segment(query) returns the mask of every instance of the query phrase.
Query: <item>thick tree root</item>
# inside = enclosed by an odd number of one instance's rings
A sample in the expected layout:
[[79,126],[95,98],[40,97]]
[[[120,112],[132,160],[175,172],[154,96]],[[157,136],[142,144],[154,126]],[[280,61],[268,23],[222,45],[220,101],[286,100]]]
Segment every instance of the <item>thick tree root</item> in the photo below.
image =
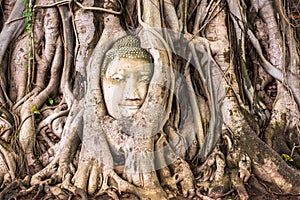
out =
[[[188,198],[192,198],[195,194],[194,189],[194,182],[193,184],[194,177],[190,167],[187,162],[180,157],[176,155],[176,154],[173,150],[163,134],[160,135],[159,139],[155,142],[156,148],[156,156],[159,162],[157,166],[159,168],[158,173],[163,174],[161,178],[162,183],[168,187],[166,188],[170,188],[172,192],[177,193],[177,184],[179,184],[182,193],[184,197]],[[163,165],[169,162],[169,166]]]
[[197,179],[197,184],[198,188],[196,192],[198,197],[205,198],[220,198],[226,196],[235,191],[236,191],[240,199],[249,199],[249,196],[244,184],[248,182],[251,172],[251,162],[249,156],[241,151],[242,150],[236,148],[236,141],[229,138],[228,134],[223,134],[226,136],[224,137],[226,144],[226,154],[227,154],[226,158],[227,162],[225,162],[225,157],[221,150],[219,147],[215,148],[212,154],[208,158],[196,171],[201,175],[195,179]]

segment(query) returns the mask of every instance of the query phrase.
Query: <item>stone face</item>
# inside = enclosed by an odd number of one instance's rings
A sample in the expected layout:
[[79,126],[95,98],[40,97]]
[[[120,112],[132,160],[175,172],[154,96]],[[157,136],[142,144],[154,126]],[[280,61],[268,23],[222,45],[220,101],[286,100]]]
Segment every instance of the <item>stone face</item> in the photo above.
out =
[[150,81],[153,75],[153,59],[151,54],[146,50],[140,47],[140,42],[137,37],[127,36],[118,40],[106,54],[101,67],[101,75],[103,95],[108,114],[115,119],[127,118],[133,116],[140,108],[143,104],[146,98]]
[[129,117],[135,114],[143,104],[147,94],[149,83],[151,79],[152,75],[152,69],[151,65],[147,61],[138,59],[124,58],[115,59],[110,63],[102,80],[103,88],[103,92],[104,98],[108,113],[115,119],[119,119]]

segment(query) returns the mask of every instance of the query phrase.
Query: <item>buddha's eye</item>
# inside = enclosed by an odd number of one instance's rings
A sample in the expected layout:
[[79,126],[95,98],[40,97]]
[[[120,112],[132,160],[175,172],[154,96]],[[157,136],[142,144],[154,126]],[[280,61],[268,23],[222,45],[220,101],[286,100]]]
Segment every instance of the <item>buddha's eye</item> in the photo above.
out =
[[124,77],[120,74],[115,74],[111,76],[111,79],[114,81],[118,81],[118,82],[123,80]]

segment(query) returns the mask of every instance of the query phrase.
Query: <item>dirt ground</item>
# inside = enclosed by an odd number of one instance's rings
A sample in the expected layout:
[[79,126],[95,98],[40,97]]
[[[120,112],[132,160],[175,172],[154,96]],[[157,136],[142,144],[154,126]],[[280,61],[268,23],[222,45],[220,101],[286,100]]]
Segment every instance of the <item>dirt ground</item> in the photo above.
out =
[[[26,200],[30,199],[45,200],[54,200],[58,199],[65,200],[99,200],[113,200],[113,198],[112,198],[107,195],[103,195],[96,198],[90,197],[84,197],[79,194],[76,196],[67,191],[63,190],[62,191],[64,194],[57,196],[50,195],[43,192],[37,195],[32,193],[28,195],[17,198],[15,198],[18,192],[16,190],[14,194],[11,193],[7,194],[3,197],[0,199],[10,200],[15,199]],[[248,186],[247,190],[249,195],[249,200],[300,200],[300,195],[297,196],[295,195],[271,194],[272,193],[265,194],[256,189],[252,187],[252,188]],[[237,192],[233,191],[233,192],[226,196],[221,198],[218,198],[218,200],[239,200],[239,198]],[[122,200],[137,200],[140,199],[133,195],[129,194],[122,194],[119,199]],[[187,198],[181,197],[177,197],[172,199],[173,200],[184,200]],[[200,200],[202,199],[198,197],[194,197],[193,200]],[[211,198],[212,200],[215,198]]]

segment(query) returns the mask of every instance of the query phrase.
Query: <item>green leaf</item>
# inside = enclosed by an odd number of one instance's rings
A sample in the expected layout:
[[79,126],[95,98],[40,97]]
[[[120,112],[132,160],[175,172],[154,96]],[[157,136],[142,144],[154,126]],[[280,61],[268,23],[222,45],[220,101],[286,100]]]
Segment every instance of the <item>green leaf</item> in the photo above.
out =
[[27,30],[30,30],[32,27],[31,23],[30,25],[31,21],[32,20],[28,20],[28,22],[26,23],[28,23],[26,27]]
[[38,115],[42,114],[40,112],[36,107],[37,106],[33,106],[31,109],[31,111],[35,114],[40,114]]
[[292,157],[286,154],[283,154],[281,155],[286,162],[289,161],[289,162],[293,162],[294,161]]
[[49,98],[49,104],[52,105],[54,104],[54,100],[51,98]]

